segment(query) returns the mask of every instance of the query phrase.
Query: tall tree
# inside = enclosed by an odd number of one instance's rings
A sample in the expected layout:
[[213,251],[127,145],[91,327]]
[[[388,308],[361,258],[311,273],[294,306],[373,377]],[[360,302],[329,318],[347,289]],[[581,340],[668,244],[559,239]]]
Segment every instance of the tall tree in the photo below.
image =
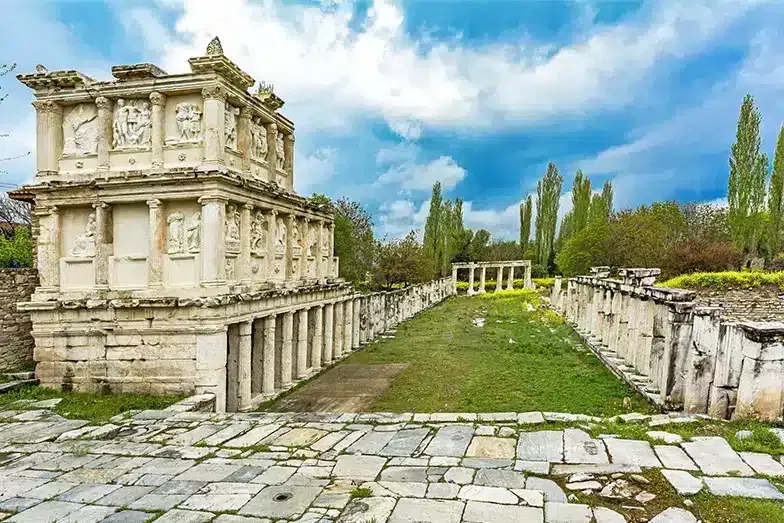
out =
[[520,218],[521,222],[520,235],[520,247],[524,252],[527,247],[530,239],[532,212],[532,197],[529,195],[524,203],[521,203],[520,208]]
[[429,213],[425,223],[423,243],[424,251],[433,268],[433,276],[439,276],[441,272],[443,251],[442,230],[443,225],[442,218],[442,194],[440,181],[433,184]]
[[765,197],[765,185],[768,167],[768,158],[761,150],[760,125],[762,116],[754,104],[753,97],[748,93],[743,100],[737,125],[736,142],[732,145],[730,162],[730,174],[728,183],[729,222],[734,244],[752,256],[757,256],[763,220],[763,212]]
[[559,203],[563,182],[563,178],[559,175],[557,167],[553,163],[549,163],[546,174],[537,184],[536,246],[536,263],[547,267],[552,257]]
[[589,223],[594,223],[600,221],[607,221],[612,213],[613,201],[613,189],[610,181],[605,181],[602,193],[593,195],[591,202],[589,213]]
[[784,220],[784,126],[782,126],[779,133],[776,146],[768,194],[769,228],[768,240],[770,257],[774,257],[781,249],[781,244],[782,228]]
[[454,226],[454,214],[453,205],[450,200],[444,200],[442,210],[442,221],[443,225],[440,232],[442,244],[443,255],[441,261],[441,274],[444,275],[451,272],[451,260],[453,255],[454,243],[452,239]]
[[578,169],[575,176],[572,189],[572,216],[570,236],[582,230],[588,223],[591,200],[591,186],[590,179],[586,176]]

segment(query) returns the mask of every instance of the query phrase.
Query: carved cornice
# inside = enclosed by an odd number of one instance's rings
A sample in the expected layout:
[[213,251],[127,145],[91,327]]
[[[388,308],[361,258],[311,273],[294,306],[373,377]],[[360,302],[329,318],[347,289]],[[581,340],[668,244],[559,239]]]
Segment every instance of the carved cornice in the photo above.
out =
[[35,108],[38,113],[45,114],[62,114],[63,110],[63,107],[57,103],[52,101],[43,101],[37,100],[32,102],[33,107]]
[[204,87],[202,90],[202,95],[204,99],[214,99],[226,102],[227,97],[227,91],[222,87],[218,85],[214,85],[212,86]]
[[167,96],[158,92],[152,92],[149,96],[150,102],[151,100],[152,105],[157,106],[165,106]]

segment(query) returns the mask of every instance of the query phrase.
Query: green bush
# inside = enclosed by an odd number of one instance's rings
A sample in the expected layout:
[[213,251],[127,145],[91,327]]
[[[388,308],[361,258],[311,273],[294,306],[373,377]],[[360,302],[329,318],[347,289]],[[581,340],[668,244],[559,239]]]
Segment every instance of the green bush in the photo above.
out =
[[27,228],[22,226],[17,226],[14,230],[13,238],[9,239],[0,235],[0,267],[6,268],[31,267],[33,261],[32,248],[32,244],[29,232]]
[[784,271],[769,272],[763,271],[725,271],[721,272],[698,272],[679,276],[658,284],[663,287],[697,289],[715,289],[719,290],[734,289],[751,289],[763,286],[774,285],[784,290]]

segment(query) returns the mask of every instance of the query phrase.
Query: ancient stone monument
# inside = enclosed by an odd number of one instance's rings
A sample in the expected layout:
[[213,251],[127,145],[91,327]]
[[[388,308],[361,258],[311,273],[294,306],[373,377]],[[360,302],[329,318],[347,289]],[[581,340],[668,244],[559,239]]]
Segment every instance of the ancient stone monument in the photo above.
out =
[[[20,81],[35,91],[37,118],[37,171],[34,182],[22,190],[35,196],[34,222],[40,283],[30,301],[21,306],[32,315],[37,377],[42,385],[84,391],[159,393],[215,392],[219,411],[247,408],[282,391],[354,348],[379,328],[370,324],[387,302],[378,298],[356,296],[352,287],[338,278],[338,260],[333,254],[333,218],[325,208],[294,193],[294,124],[279,112],[284,103],[265,83],[251,94],[254,79],[226,57],[216,37],[202,56],[189,59],[191,73],[171,75],[148,63],[112,67],[113,81],[99,82],[73,70],[18,75]],[[384,316],[384,321],[401,320],[420,309],[410,304]],[[447,295],[449,288],[444,283],[427,290]],[[415,304],[424,307],[434,302],[428,297]]]
[[[454,284],[453,292],[457,293],[457,283],[458,271],[461,269],[468,269],[468,295],[481,294],[486,292],[485,284],[487,275],[487,269],[495,270],[496,284],[495,290],[500,291],[504,286],[504,271],[507,270],[506,277],[506,290],[512,290],[514,283],[514,274],[515,268],[519,267],[523,268],[524,274],[524,289],[531,289],[535,288],[532,281],[532,265],[530,260],[513,260],[509,261],[487,262],[474,262],[452,263],[452,280]],[[479,289],[474,291],[475,272],[478,268],[480,271],[480,282]]]

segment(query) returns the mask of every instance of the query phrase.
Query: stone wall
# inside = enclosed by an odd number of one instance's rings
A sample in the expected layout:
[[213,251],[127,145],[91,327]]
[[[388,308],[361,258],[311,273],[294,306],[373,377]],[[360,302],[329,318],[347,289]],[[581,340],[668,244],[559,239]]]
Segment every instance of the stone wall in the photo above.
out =
[[749,289],[715,290],[695,289],[696,295],[695,303],[700,306],[720,307],[723,321],[774,321],[784,319],[784,293],[776,286]]
[[28,268],[18,269],[0,269],[0,313],[2,317],[2,328],[0,332],[0,370],[12,370],[32,361],[33,355],[34,340],[31,334],[32,325],[29,313],[17,311],[17,302],[29,301],[38,283],[37,270]]
[[689,413],[702,413],[721,418],[756,417],[769,420],[781,418],[784,410],[784,322],[727,321],[728,316],[721,307],[699,306],[696,292],[652,286],[659,269],[620,269],[620,279],[610,279],[608,270],[596,270],[592,275],[570,278],[565,292],[559,277],[551,293],[551,305],[566,317],[605,364],[654,403],[673,410],[682,409]]

